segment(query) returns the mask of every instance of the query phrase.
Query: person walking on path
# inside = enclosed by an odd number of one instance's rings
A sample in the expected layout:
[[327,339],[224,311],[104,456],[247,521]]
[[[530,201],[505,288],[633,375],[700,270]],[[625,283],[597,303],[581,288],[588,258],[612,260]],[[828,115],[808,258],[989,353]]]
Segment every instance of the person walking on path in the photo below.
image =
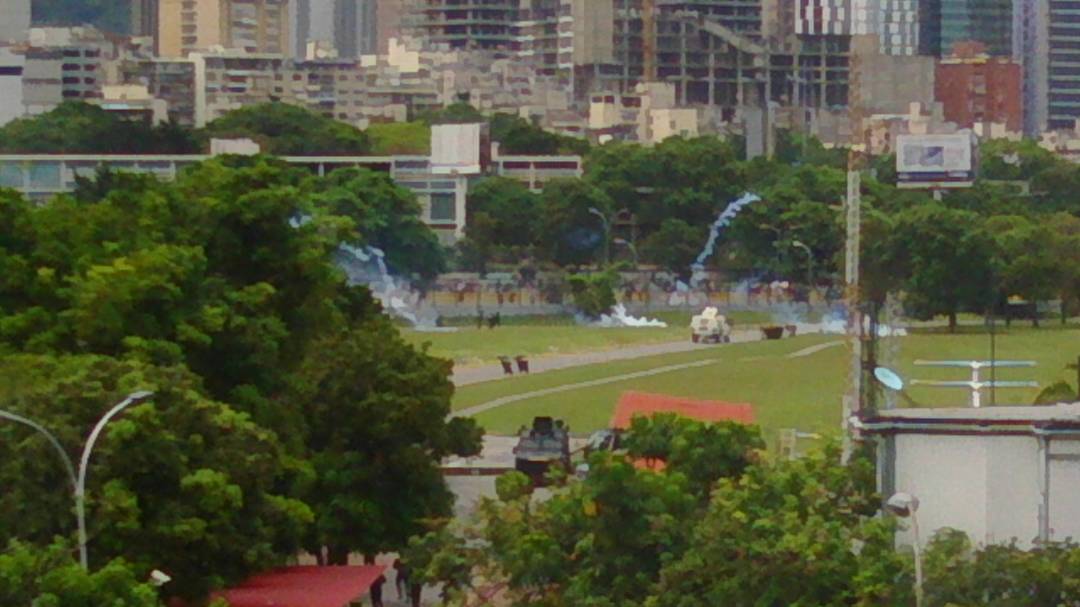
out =
[[383,586],[386,581],[386,577],[380,574],[372,584],[369,591],[372,607],[384,607],[382,596],[382,592]]
[[410,578],[410,569],[399,559],[395,559],[393,566],[395,573],[395,586],[398,599],[402,601],[406,601],[406,594],[409,590]]

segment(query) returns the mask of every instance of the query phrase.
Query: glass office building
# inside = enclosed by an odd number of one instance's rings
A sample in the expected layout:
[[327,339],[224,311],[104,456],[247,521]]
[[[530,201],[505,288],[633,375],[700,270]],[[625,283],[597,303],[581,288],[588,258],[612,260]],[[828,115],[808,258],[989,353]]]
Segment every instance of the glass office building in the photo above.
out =
[[920,0],[920,54],[941,57],[951,55],[956,42],[975,41],[984,44],[991,55],[1000,56],[1012,56],[1013,20],[1013,0]]

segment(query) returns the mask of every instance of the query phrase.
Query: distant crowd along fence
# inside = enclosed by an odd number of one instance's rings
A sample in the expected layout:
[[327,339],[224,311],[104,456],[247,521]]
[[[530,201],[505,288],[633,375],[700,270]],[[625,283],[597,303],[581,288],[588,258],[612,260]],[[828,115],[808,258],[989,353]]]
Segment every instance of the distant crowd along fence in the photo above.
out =
[[[625,275],[616,291],[616,299],[622,303],[633,306],[654,306],[658,308],[672,308],[710,305],[753,308],[792,303],[805,303],[810,305],[829,304],[842,296],[837,289],[818,288],[814,289],[785,282],[722,282],[716,277],[706,277],[692,286],[679,282],[676,277],[661,274],[645,275]],[[528,281],[511,274],[496,276],[489,274],[484,278],[474,275],[448,275],[439,278],[423,295],[427,303],[437,308],[467,308],[496,309],[500,308],[561,306],[573,303],[567,282],[563,276],[538,276]]]

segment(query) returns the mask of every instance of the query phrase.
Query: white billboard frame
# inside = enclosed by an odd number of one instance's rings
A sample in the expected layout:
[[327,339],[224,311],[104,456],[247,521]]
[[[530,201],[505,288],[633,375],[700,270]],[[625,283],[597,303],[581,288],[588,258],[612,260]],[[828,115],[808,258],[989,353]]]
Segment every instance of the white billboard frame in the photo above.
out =
[[897,136],[896,153],[897,187],[907,189],[944,189],[967,188],[973,186],[975,174],[975,139],[971,133],[966,131],[952,134],[903,135]]

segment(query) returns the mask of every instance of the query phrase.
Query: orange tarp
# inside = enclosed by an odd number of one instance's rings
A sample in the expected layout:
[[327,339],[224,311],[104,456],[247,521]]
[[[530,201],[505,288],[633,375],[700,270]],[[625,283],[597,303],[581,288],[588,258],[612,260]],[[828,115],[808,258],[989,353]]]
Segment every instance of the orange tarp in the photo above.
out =
[[611,420],[611,428],[624,430],[629,428],[631,419],[635,416],[651,416],[658,413],[672,413],[692,419],[705,422],[733,421],[749,424],[754,422],[753,407],[747,403],[731,403],[727,402],[698,400],[681,397],[632,391],[622,393]]

